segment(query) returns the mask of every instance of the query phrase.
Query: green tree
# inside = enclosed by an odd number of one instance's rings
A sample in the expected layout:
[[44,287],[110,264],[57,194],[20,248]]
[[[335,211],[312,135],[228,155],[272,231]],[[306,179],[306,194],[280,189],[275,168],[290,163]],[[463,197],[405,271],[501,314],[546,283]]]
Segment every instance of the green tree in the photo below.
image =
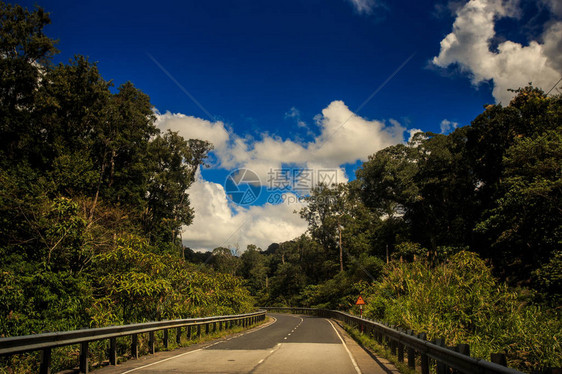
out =
[[268,286],[268,273],[269,269],[268,264],[268,257],[262,254],[261,250],[251,243],[240,257],[240,261],[239,274],[247,280],[247,286],[252,294],[256,295]]
[[502,166],[504,171],[501,186],[504,193],[496,202],[496,206],[486,213],[486,218],[477,226],[478,230],[493,238],[492,247],[495,253],[494,258],[502,265],[513,267],[510,273],[517,274],[519,279],[528,279],[531,272],[549,261],[554,254],[561,252],[560,247],[562,240],[562,184],[560,162],[562,158],[562,127],[558,130],[550,130],[538,136],[520,138],[507,150]]
[[212,260],[211,262],[214,269],[219,272],[225,274],[236,275],[239,270],[241,263],[240,259],[237,255],[237,252],[238,251],[223,247],[217,247],[212,252]]
[[150,142],[148,150],[151,162],[147,193],[147,208],[144,218],[144,225],[145,231],[150,237],[152,242],[161,244],[170,243],[178,247],[181,243],[176,242],[182,226],[191,224],[193,217],[193,210],[190,206],[187,190],[195,180],[195,174],[211,146],[208,142],[197,140],[185,140],[175,132],[168,131],[167,133],[158,136]]
[[31,119],[38,88],[42,80],[43,68],[50,62],[50,58],[57,52],[54,41],[43,34],[43,27],[51,22],[48,14],[39,8],[32,12],[17,5],[11,5],[0,1],[0,158],[2,163],[6,164],[18,160],[26,154],[30,142],[35,133]]

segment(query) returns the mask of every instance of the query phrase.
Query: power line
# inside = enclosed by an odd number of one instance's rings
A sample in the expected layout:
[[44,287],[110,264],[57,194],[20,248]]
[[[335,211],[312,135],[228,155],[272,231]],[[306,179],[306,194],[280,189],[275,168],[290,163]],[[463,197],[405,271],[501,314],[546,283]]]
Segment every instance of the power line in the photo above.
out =
[[558,82],[546,93],[546,95],[547,97],[549,93],[562,81],[562,78],[560,78]]

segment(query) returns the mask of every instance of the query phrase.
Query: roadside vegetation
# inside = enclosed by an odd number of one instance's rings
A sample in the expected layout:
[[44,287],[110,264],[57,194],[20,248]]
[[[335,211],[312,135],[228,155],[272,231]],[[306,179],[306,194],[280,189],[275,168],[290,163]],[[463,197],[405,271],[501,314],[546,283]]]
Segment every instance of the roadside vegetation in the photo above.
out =
[[[148,96],[129,83],[116,87],[101,77],[96,66],[83,56],[77,56],[66,64],[53,65],[51,58],[56,53],[55,42],[43,34],[43,28],[50,22],[48,14],[41,9],[29,10],[0,2],[0,334],[4,337],[146,321],[246,312],[254,310],[254,301],[239,277],[196,266],[182,259],[183,251],[179,235],[180,228],[192,221],[194,212],[190,206],[187,191],[212,145],[199,140],[184,139],[176,133],[159,131],[154,124],[153,110]],[[0,360],[0,371],[17,372],[37,372],[35,366],[25,357]],[[55,351],[53,361],[58,370],[68,353],[63,349]],[[102,347],[93,346],[92,355],[100,354]]]

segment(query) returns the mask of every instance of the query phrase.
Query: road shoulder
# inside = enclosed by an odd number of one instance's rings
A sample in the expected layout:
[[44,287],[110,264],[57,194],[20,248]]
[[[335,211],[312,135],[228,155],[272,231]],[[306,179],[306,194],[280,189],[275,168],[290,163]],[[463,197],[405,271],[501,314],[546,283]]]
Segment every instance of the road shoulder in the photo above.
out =
[[331,320],[336,329],[344,341],[355,360],[362,374],[397,374],[401,372],[388,360],[375,354],[375,353],[357,343],[342,327],[339,321],[335,320]]

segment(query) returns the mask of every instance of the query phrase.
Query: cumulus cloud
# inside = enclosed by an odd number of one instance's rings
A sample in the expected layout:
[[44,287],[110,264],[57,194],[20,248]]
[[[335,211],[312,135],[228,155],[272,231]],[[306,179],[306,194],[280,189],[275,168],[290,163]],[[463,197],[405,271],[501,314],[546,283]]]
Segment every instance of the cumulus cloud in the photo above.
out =
[[169,130],[177,132],[186,139],[198,139],[207,141],[213,144],[216,150],[220,152],[226,148],[230,138],[230,133],[225,127],[224,123],[220,122],[212,122],[196,117],[179,114],[173,114],[169,112],[162,114],[157,111],[155,114],[157,119],[156,124],[159,129],[163,131]]
[[316,119],[320,134],[308,142],[303,143],[265,134],[259,140],[249,137],[243,138],[228,130],[222,122],[213,122],[179,114],[157,114],[157,126],[161,129],[170,129],[178,132],[185,138],[197,138],[210,141],[215,147],[214,153],[218,159],[220,167],[230,169],[243,167],[251,169],[259,175],[260,179],[265,180],[272,169],[279,169],[284,163],[308,167],[313,164],[325,168],[338,168],[342,165],[360,160],[366,160],[368,156],[383,148],[403,141],[404,128],[396,120],[382,121],[365,119],[356,115],[341,101],[333,101]]
[[[405,128],[395,120],[383,121],[365,119],[356,115],[341,101],[333,101],[314,119],[319,134],[306,143],[264,134],[258,139],[237,135],[222,122],[213,122],[181,114],[163,113],[156,112],[157,126],[162,130],[178,131],[185,139],[196,138],[210,141],[214,146],[213,154],[217,161],[216,167],[226,169],[247,168],[257,173],[263,186],[267,188],[272,171],[289,165],[310,170],[313,175],[311,186],[331,182],[343,183],[348,181],[343,165],[359,160],[364,161],[372,154],[381,149],[404,141]],[[185,228],[183,235],[184,243],[193,249],[212,249],[218,246],[238,246],[243,251],[248,243],[263,247],[273,242],[290,240],[306,231],[306,223],[294,212],[303,206],[293,194],[287,194],[290,203],[247,207],[238,206],[229,201],[223,185],[203,180],[200,175],[189,191],[191,203],[195,211],[195,219],[191,226]],[[305,177],[299,174],[294,180],[301,183]],[[296,109],[290,115],[301,116]]]
[[[520,11],[517,0],[470,0],[464,6],[457,10],[452,32],[441,41],[439,55],[433,58],[432,63],[443,68],[456,64],[463,71],[470,75],[472,83],[476,85],[484,81],[493,81],[493,95],[497,102],[507,104],[514,95],[508,89],[521,87],[526,85],[530,82],[544,89],[548,89],[559,79],[562,65],[562,55],[560,51],[562,40],[562,22],[554,20],[550,22],[540,38],[531,41],[526,45],[507,40],[499,44],[496,51],[491,50],[490,43],[496,36],[494,27],[497,20],[506,17],[518,17]],[[559,2],[545,0],[554,14],[560,11]]]
[[300,209],[302,205],[295,197],[283,204],[244,207],[233,205],[227,199],[223,185],[203,180],[200,175],[189,190],[191,204],[195,211],[195,217],[192,225],[185,227],[182,235],[185,246],[195,249],[213,249],[219,246],[228,247],[239,247],[243,252],[248,244],[254,244],[264,249],[271,243],[289,240],[298,236],[306,231],[308,224],[293,212]]
[[452,130],[456,129],[459,125],[457,122],[452,122],[446,119],[443,119],[440,124],[441,135],[449,132]]

